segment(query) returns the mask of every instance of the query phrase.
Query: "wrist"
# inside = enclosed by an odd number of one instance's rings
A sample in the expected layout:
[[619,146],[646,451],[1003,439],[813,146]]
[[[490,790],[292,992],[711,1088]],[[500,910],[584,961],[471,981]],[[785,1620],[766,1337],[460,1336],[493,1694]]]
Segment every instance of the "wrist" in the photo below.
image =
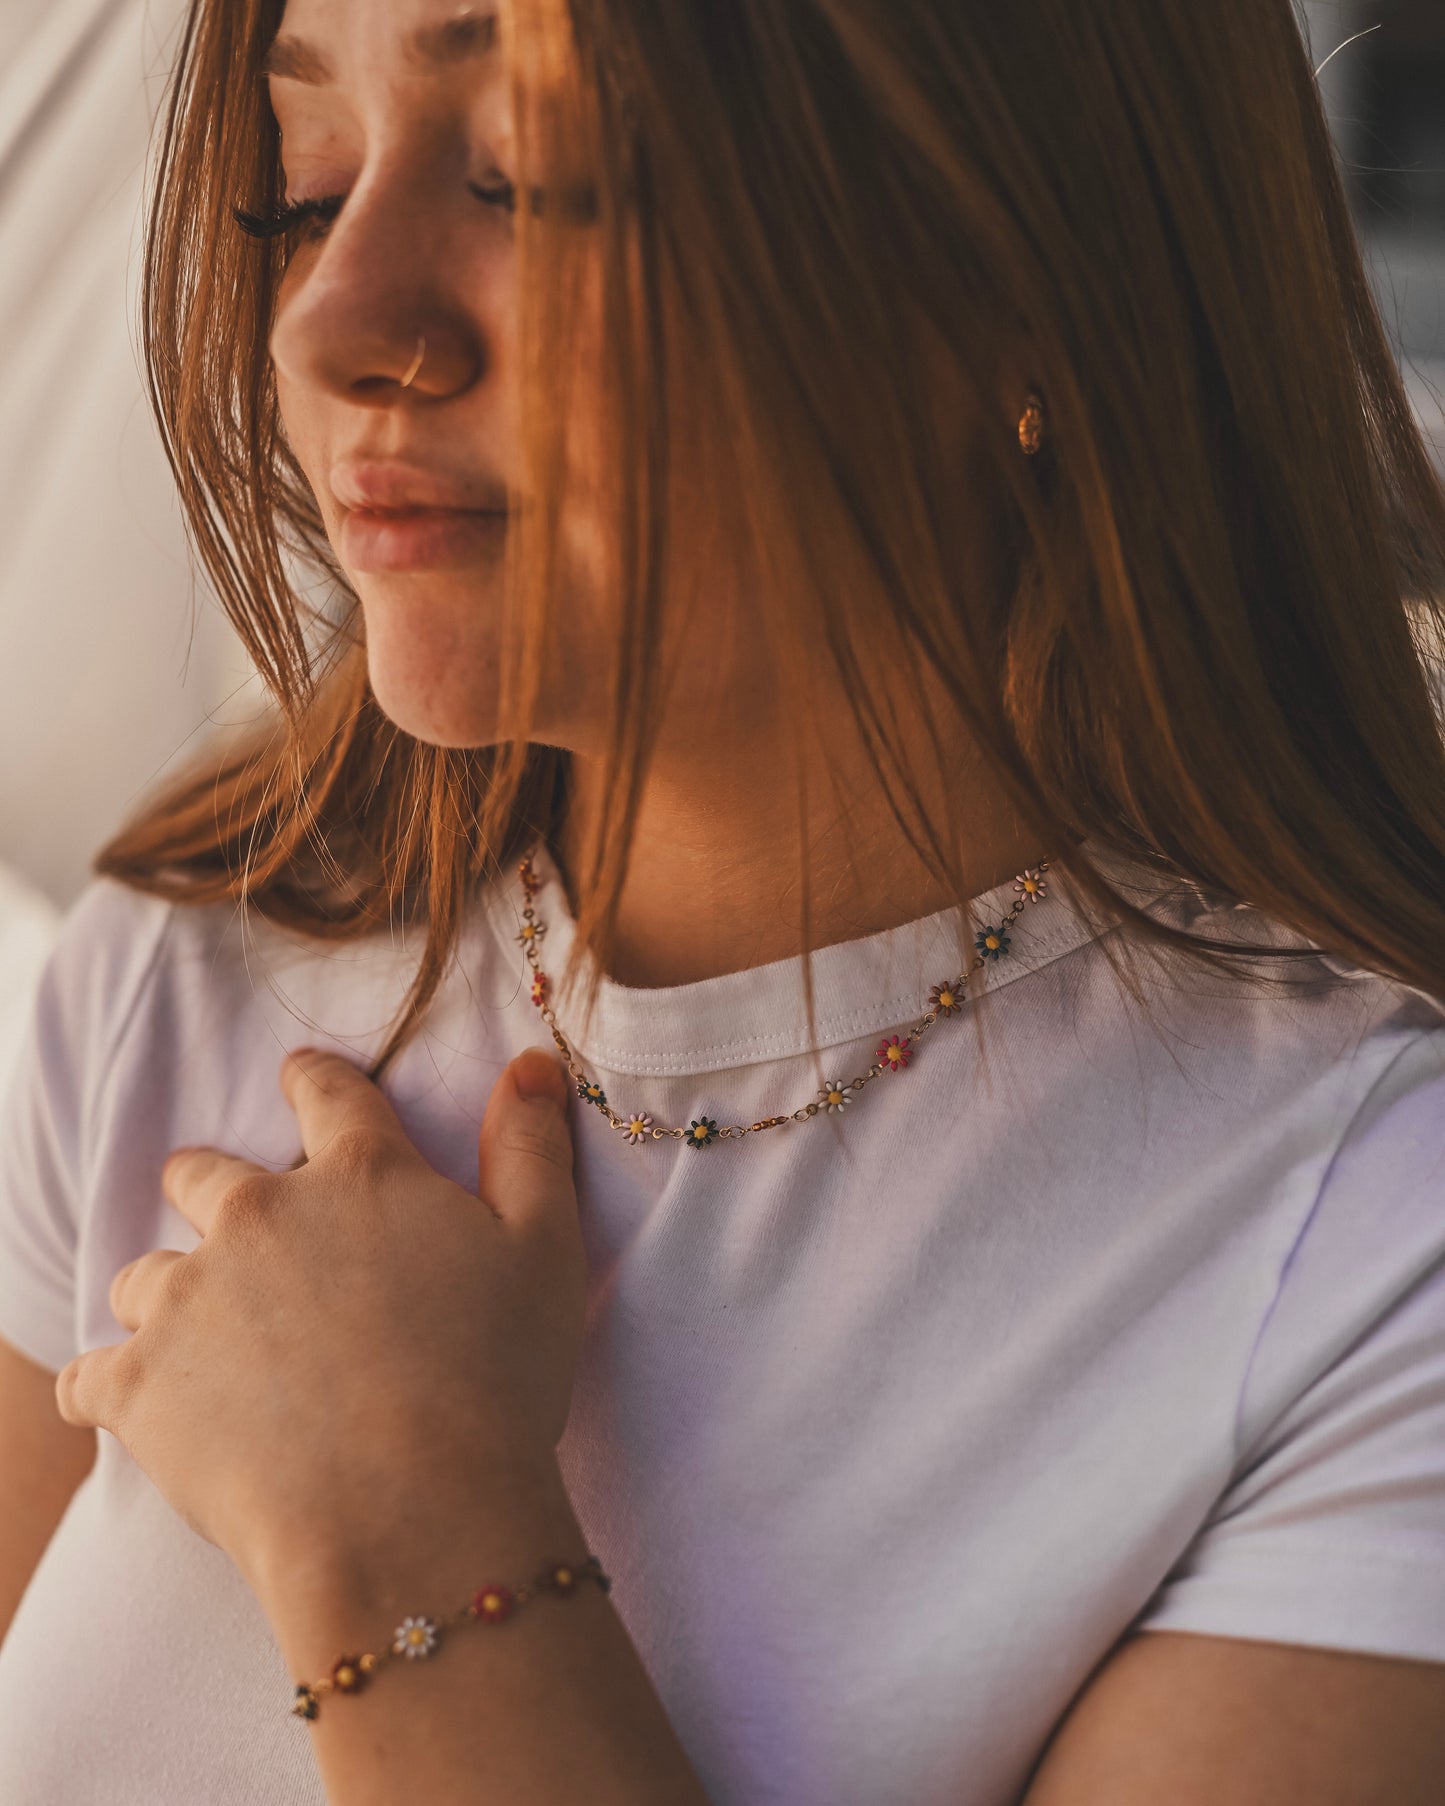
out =
[[478,1586],[494,1582],[513,1584],[528,1580],[550,1561],[580,1561],[588,1551],[555,1458],[496,1466],[473,1476],[454,1476],[442,1484],[428,1476],[391,1504],[368,1497],[365,1510],[347,1506],[264,1539],[246,1576],[293,1667],[327,1665],[350,1639],[372,1637],[363,1647],[376,1650],[404,1615],[448,1613],[464,1605]]

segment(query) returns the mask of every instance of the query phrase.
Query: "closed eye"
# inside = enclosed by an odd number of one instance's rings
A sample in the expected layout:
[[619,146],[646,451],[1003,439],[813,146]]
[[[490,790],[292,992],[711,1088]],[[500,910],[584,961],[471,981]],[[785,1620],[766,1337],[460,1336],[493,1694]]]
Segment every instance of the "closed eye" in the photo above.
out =
[[310,222],[316,222],[322,230],[334,220],[340,210],[345,196],[333,195],[286,204],[269,214],[259,214],[239,208],[232,208],[232,215],[240,229],[248,235],[260,239],[269,239],[282,236]]
[[[560,199],[560,210],[563,217],[579,223],[595,221],[598,216],[598,197],[595,188],[585,183],[575,183],[553,191]],[[515,214],[518,198],[518,190],[513,182],[499,175],[496,179],[485,183],[468,183],[469,189],[477,198]],[[528,192],[531,213],[542,213],[546,191],[541,185],[533,185]]]
[[[329,195],[289,203],[265,214],[234,207],[231,214],[239,228],[249,236],[259,239],[270,239],[285,236],[308,226],[307,240],[319,239],[338,215],[346,197],[342,195]],[[468,182],[469,192],[479,200],[513,215],[516,211],[518,190],[511,180],[500,175],[485,182]],[[595,218],[595,196],[590,190],[582,189],[568,196],[570,205],[566,210],[581,218]],[[539,185],[530,190],[531,207],[534,214],[542,211],[544,191]]]
[[[477,198],[487,204],[497,206],[510,213],[516,212],[517,187],[507,178],[499,176],[485,183],[468,182],[469,191]],[[533,211],[538,209],[540,190],[533,189]]]

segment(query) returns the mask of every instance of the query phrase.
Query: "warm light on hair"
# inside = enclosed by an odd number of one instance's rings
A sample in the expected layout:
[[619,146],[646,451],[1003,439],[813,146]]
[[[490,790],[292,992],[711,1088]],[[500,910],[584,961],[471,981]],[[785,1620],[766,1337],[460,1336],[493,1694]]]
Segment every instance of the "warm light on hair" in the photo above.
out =
[[[1068,0],[578,0],[517,3],[513,60],[538,133],[596,170],[607,334],[600,385],[616,471],[613,818],[579,887],[577,943],[605,956],[632,827],[630,770],[646,765],[659,674],[626,650],[650,643],[661,614],[664,330],[676,320],[707,350],[706,414],[746,471],[751,533],[776,579],[775,648],[805,694],[809,660],[835,659],[867,734],[906,791],[871,690],[869,647],[886,642],[935,671],[1038,843],[1061,850],[1085,837],[1259,908],[1327,949],[1445,997],[1445,757],[1407,604],[1439,645],[1445,502],[1369,290],[1313,73],[1289,0],[1122,0],[1104,9]],[[281,253],[239,242],[227,210],[276,200],[276,139],[258,70],[279,15],[277,0],[194,0],[169,113],[148,250],[145,319],[152,388],[201,557],[278,702],[277,722],[252,744],[205,761],[112,840],[97,869],[180,902],[234,898],[316,936],[357,936],[403,916],[429,924],[415,989],[378,1072],[436,990],[471,898],[565,807],[567,758],[526,735],[551,593],[568,251],[555,217],[519,218],[525,319],[527,515],[508,618],[518,630],[510,744],[467,751],[418,744],[385,720],[370,695],[361,647],[314,671],[283,544],[340,579],[309,491],[280,439],[266,341]],[[1209,964],[1213,943],[1170,937],[1073,860],[1084,895]],[[957,824],[917,821],[919,848],[957,890]],[[1048,438],[1037,458],[1019,455],[1020,404],[1032,387],[1047,398]],[[950,438],[932,401],[941,391],[959,400]]]

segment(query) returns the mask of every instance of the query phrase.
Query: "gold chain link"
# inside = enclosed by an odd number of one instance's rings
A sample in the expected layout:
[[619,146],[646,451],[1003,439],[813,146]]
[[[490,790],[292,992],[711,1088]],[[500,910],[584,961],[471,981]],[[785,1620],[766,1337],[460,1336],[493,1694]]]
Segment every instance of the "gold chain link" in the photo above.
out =
[[[518,936],[535,977],[534,998],[581,1096],[590,1082],[559,1027],[546,993],[551,984],[537,957],[537,944],[544,934],[546,925],[537,917],[531,901],[542,888],[529,853],[518,867],[526,901],[522,914],[525,930]],[[696,1140],[691,1128],[650,1126],[641,1138],[689,1140],[699,1147],[710,1146],[713,1140],[738,1139],[786,1124],[811,1120],[824,1106],[823,1098],[816,1098],[791,1113],[766,1118],[748,1125],[735,1124],[713,1129],[705,1140]],[[1018,920],[1028,901],[1042,901],[1047,894],[1041,879],[1051,868],[1051,860],[1045,859],[1014,878],[1016,886],[1032,880],[1036,889],[1022,893],[997,925],[1000,934]],[[606,1100],[602,1086],[597,1086],[601,1098],[588,1100],[604,1114],[611,1128],[630,1136],[634,1122],[644,1120],[645,1112],[620,1117]],[[958,978],[941,981],[942,988],[957,988],[960,1003],[951,1007],[960,1010],[968,980],[988,962],[989,956],[981,951]],[[854,1097],[886,1069],[877,1061],[863,1073],[839,1087]],[[937,1022],[939,1011],[935,1008],[926,1012],[905,1037],[904,1045],[911,1047]]]

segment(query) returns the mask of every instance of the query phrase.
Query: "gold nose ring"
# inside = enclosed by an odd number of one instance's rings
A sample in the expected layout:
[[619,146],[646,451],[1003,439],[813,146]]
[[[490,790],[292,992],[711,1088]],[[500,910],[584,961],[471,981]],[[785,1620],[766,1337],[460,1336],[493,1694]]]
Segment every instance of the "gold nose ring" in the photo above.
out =
[[405,375],[400,379],[400,387],[405,389],[411,386],[424,361],[426,345],[425,336],[420,336],[415,356]]

